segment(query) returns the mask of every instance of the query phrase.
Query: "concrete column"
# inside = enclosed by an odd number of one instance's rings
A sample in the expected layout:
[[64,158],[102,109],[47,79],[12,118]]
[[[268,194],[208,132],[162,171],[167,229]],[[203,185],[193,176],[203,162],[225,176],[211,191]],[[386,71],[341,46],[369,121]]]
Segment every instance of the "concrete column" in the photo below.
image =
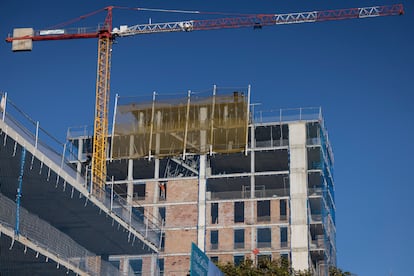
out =
[[305,270],[309,268],[309,243],[308,238],[309,236],[307,198],[307,161],[306,138],[306,124],[302,122],[289,124],[289,138],[290,160],[290,216],[291,221],[290,232],[291,252],[292,260],[292,267],[296,270]]
[[[199,160],[199,167],[198,182],[199,186],[198,193],[198,220],[197,245],[203,252],[205,249],[206,219],[206,174],[207,158],[206,154],[201,154]],[[204,153],[204,149],[207,150],[207,134],[206,130],[201,130],[200,137],[200,150]],[[207,123],[207,108],[201,108],[199,117],[200,119],[200,125],[202,126]]]
[[158,158],[160,153],[160,132],[162,117],[161,111],[157,111],[156,117],[155,120],[156,139],[155,140],[155,152],[156,158]]
[[[130,206],[132,204],[133,194],[133,159],[129,159],[128,162],[128,167],[127,178],[128,182],[127,187],[127,202]],[[134,147],[134,135],[130,135],[129,155],[131,156],[133,155]]]
[[151,274],[149,275],[159,275],[158,271],[157,270],[157,255],[155,254],[151,254]]
[[[128,274],[129,272],[129,259],[130,258],[126,257],[120,260],[120,268],[122,267],[121,271],[122,275],[130,275]],[[121,262],[122,260],[122,264]]]
[[[162,116],[161,111],[158,111],[156,117],[156,147],[155,151],[154,168],[154,180],[157,180],[154,184],[154,190],[153,203],[158,203],[159,195],[159,187],[158,183],[160,166],[160,161],[159,157],[160,149],[160,135],[159,131],[161,127],[161,122]],[[158,207],[153,207],[153,219],[158,218],[159,214],[158,209]]]
[[205,153],[208,151],[207,140],[207,109],[206,107],[202,107],[201,109],[200,107],[200,129],[201,127],[200,134],[200,151],[201,153]]
[[199,248],[203,251],[205,251],[205,247],[206,221],[206,168],[206,161],[207,157],[204,153],[204,155],[200,155],[199,164],[199,175],[198,182],[199,186],[198,191],[198,211],[197,244]]
[[[255,198],[255,175],[254,177],[255,169],[255,128],[253,123],[251,129],[250,127],[251,147],[251,161],[250,159],[251,164],[251,168],[250,187],[250,196],[252,199]],[[256,229],[252,227],[251,232],[251,246],[252,252],[250,258],[255,261],[255,256],[252,250],[256,248]],[[255,211],[254,204],[255,206],[255,201],[251,201],[248,203],[250,206],[250,219],[254,220],[255,216]],[[256,222],[251,222],[254,223]]]

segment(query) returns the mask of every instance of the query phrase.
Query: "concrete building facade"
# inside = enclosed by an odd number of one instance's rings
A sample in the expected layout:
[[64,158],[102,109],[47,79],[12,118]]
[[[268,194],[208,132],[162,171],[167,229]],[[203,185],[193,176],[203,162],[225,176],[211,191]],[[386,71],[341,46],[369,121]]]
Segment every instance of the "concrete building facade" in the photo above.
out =
[[[233,262],[238,263],[247,257],[257,261],[263,258],[287,258],[296,270],[310,270],[315,275],[326,276],[329,266],[336,264],[334,180],[333,182],[333,156],[320,108],[284,110],[270,116],[259,114],[252,115],[247,128],[248,139],[246,151],[223,153],[190,154],[163,158],[128,158],[108,161],[108,175],[113,179],[107,183],[116,193],[129,201],[133,213],[164,222],[159,254],[134,256],[130,255],[113,255],[108,259],[125,273],[131,273],[131,269],[138,275],[186,275],[189,271],[191,243],[195,243],[213,260],[220,262]],[[71,137],[72,144],[85,149],[78,152],[80,161],[87,151],[88,138]]]

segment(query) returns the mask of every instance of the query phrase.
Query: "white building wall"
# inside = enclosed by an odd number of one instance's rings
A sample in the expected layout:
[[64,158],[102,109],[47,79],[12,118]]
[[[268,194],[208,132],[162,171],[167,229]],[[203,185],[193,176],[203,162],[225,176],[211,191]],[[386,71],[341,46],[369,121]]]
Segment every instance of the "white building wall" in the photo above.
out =
[[289,124],[289,137],[290,159],[290,200],[291,222],[290,230],[291,252],[291,257],[292,267],[297,270],[304,270],[309,269],[309,250],[308,241],[309,231],[307,213],[307,166],[306,143],[306,123],[303,122]]

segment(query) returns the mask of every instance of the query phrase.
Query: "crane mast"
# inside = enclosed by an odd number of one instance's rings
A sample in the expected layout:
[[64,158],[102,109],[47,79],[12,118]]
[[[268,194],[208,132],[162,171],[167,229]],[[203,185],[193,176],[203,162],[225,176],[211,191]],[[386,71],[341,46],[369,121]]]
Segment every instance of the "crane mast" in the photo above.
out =
[[92,162],[92,184],[97,194],[99,194],[106,182],[106,158],[108,130],[108,111],[109,105],[110,83],[111,55],[113,38],[111,34],[112,28],[112,7],[108,7],[108,12],[103,29],[99,32],[98,47],[97,76],[96,83],[96,96],[95,109],[94,128]]
[[60,40],[88,38],[98,38],[98,54],[96,88],[96,95],[92,160],[92,182],[94,186],[93,192],[99,195],[106,182],[106,167],[108,128],[108,114],[110,83],[111,55],[113,38],[147,34],[169,32],[186,32],[200,30],[210,30],[247,27],[260,28],[264,26],[284,24],[311,23],[315,22],[364,18],[399,15],[405,14],[402,3],[394,5],[378,6],[332,10],[279,14],[263,14],[202,20],[189,20],[176,22],[141,24],[128,27],[123,25],[118,28],[112,28],[112,11],[115,6],[110,6],[82,17],[83,19],[105,9],[107,13],[103,27],[88,32],[86,28],[72,29],[57,29],[38,31],[29,28],[15,29],[13,35],[6,38],[6,42],[12,43],[12,51],[24,51],[31,50],[33,41]]

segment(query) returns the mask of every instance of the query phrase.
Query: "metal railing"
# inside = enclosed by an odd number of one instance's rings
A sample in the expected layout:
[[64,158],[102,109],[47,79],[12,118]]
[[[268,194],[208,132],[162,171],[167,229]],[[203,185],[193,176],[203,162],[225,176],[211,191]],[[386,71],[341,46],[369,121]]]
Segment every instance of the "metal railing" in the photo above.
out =
[[252,119],[254,124],[266,123],[271,122],[287,122],[305,120],[322,120],[322,113],[320,107],[310,107],[308,108],[302,108],[286,109],[263,111],[255,111],[252,115]]
[[[210,198],[207,199],[210,200],[220,200],[243,199],[250,198],[250,191],[233,191],[217,192],[211,191]],[[272,189],[256,190],[255,193],[255,197],[253,198],[273,198],[284,197],[289,196],[290,192],[290,191],[289,187],[285,189]]]
[[[40,152],[46,156],[54,163],[59,166],[60,170],[74,179],[77,179],[81,184],[86,186],[90,194],[84,195],[97,198],[104,206],[130,225],[152,243],[157,246],[159,245],[161,232],[162,222],[156,218],[146,216],[144,221],[132,213],[131,207],[126,200],[119,196],[111,189],[107,186],[103,188],[93,187],[94,192],[92,195],[92,189],[91,184],[84,175],[82,175],[71,166],[69,160],[83,163],[77,159],[77,154],[69,151],[66,143],[62,143],[41,127],[39,122],[34,120],[20,109],[4,94],[0,93],[2,105],[0,111],[2,116],[1,120],[6,124],[8,128],[11,128],[25,139],[25,145],[30,144],[35,148],[35,151]],[[86,163],[83,170],[88,171]],[[112,181],[108,178],[108,182]]]
[[[100,259],[100,257],[92,253],[77,243],[68,236],[37,216],[30,213],[25,209],[20,206],[20,226],[19,235],[25,237],[38,246],[58,257],[58,258],[71,264],[81,270],[86,272],[91,275],[119,275],[119,270],[117,269],[109,263]],[[16,219],[16,203],[10,199],[0,194],[0,223],[13,229]]]

